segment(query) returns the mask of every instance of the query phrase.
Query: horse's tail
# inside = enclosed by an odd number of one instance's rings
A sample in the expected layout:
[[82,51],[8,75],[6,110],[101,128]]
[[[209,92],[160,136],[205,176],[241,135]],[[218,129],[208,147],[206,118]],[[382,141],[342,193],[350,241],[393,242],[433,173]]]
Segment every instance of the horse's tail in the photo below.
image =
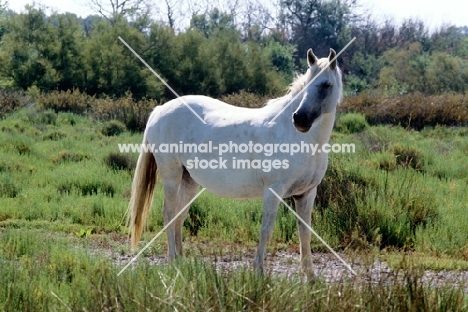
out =
[[129,225],[131,236],[131,247],[133,251],[136,248],[140,239],[148,213],[152,204],[157,178],[157,165],[153,154],[151,150],[146,150],[144,146],[149,147],[145,132],[143,142],[137,163],[133,180],[131,193],[131,197],[129,205]]

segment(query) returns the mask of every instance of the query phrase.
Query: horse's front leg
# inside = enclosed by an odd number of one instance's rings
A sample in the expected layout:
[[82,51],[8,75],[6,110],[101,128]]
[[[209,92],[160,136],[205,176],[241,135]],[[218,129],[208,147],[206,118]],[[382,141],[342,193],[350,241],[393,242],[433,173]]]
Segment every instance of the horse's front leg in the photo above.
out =
[[256,256],[254,260],[254,267],[261,273],[263,273],[263,269],[264,257],[267,245],[272,235],[275,221],[280,200],[267,188],[264,193],[263,208],[262,223],[260,237],[260,241],[258,247]]
[[[309,229],[298,218],[297,222],[300,244],[301,265],[304,273],[307,277],[311,281],[315,280],[315,276],[313,271],[312,262],[312,257],[310,245],[311,239],[311,233]],[[300,196],[294,196],[296,212],[310,227],[311,223],[311,215],[315,198],[317,191],[316,187],[310,191]]]

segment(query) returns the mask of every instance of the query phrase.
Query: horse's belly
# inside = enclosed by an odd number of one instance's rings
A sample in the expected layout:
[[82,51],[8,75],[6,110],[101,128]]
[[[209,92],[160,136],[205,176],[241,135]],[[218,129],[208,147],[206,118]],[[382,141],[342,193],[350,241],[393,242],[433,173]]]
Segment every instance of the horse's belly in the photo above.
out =
[[242,199],[263,198],[264,186],[251,172],[224,172],[221,170],[216,171],[214,170],[188,170],[191,176],[197,183],[206,188],[209,192],[221,197]]

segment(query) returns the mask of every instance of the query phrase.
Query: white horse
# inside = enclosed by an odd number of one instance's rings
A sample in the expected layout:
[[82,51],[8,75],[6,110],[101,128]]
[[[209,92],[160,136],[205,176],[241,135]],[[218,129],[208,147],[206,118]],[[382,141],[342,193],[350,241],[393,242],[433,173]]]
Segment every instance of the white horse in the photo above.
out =
[[[241,153],[233,149],[224,153],[221,158],[228,160],[223,168],[202,168],[194,166],[194,159],[204,159],[214,164],[221,161],[219,151],[201,152],[194,149],[190,151],[180,151],[171,153],[141,152],[136,166],[129,209],[132,248],[136,248],[151,204],[158,171],[163,184],[164,194],[163,214],[165,225],[197,194],[200,185],[218,196],[242,199],[263,198],[263,213],[259,245],[253,266],[262,272],[266,247],[272,233],[280,200],[268,189],[271,188],[283,198],[294,197],[296,212],[310,225],[312,208],[318,186],[326,171],[328,162],[327,153],[298,153],[294,155],[278,152],[274,155],[251,152]],[[226,147],[230,141],[234,144],[269,144],[277,147],[281,144],[327,144],[334,124],[336,107],[342,99],[342,81],[341,72],[335,60],[336,53],[331,48],[328,58],[317,59],[310,48],[307,53],[308,69],[306,73],[296,78],[285,96],[271,100],[262,108],[252,109],[236,107],[209,97],[201,96],[185,96],[155,108],[149,118],[143,139],[143,144],[152,144],[156,147],[166,144],[180,145],[184,143],[209,144],[215,147],[222,146]],[[182,227],[187,210],[167,230],[169,260],[182,254]],[[313,277],[310,243],[311,233],[302,223],[298,222],[302,270],[309,277]],[[273,162],[273,158],[281,158],[281,165],[269,171],[258,167],[247,169],[234,168],[232,162],[238,159],[247,159],[253,164],[264,164],[265,159]],[[190,106],[207,124],[202,123],[186,105]],[[315,76],[325,69],[319,76]]]

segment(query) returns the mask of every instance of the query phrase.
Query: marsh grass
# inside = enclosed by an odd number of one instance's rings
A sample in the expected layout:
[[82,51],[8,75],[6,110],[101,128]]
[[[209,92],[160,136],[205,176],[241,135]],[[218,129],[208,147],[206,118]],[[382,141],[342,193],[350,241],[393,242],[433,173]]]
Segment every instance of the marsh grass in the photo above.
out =
[[34,236],[21,234],[18,230],[11,230],[1,239],[8,243],[6,248],[14,248],[15,252],[7,257],[2,250],[2,269],[0,295],[0,306],[2,310],[42,311],[46,310],[127,311],[151,310],[156,311],[240,311],[307,311],[335,311],[339,310],[356,311],[416,311],[460,311],[466,308],[466,299],[462,288],[431,286],[421,281],[421,270],[406,266],[405,270],[395,270],[392,274],[371,279],[365,278],[367,273],[363,273],[364,278],[355,280],[345,279],[329,284],[319,279],[316,283],[308,283],[299,278],[266,274],[262,276],[245,266],[233,271],[220,271],[208,261],[181,259],[169,265],[151,265],[145,260],[139,261],[138,265],[117,276],[120,266],[105,258],[86,252],[85,244],[75,243],[74,249],[60,237],[50,237],[47,244],[37,239],[45,236],[37,231]]

